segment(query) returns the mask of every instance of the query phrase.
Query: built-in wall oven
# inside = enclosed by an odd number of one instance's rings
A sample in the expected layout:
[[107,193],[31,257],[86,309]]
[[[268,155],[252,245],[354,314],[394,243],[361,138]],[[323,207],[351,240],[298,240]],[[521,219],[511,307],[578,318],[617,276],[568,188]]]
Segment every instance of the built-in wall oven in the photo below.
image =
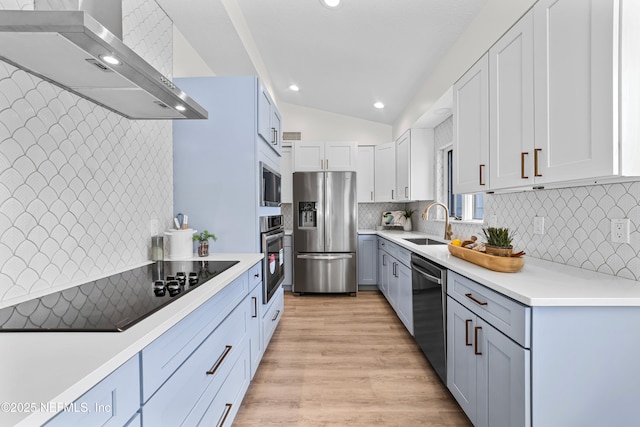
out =
[[261,241],[261,248],[264,255],[263,266],[263,303],[266,304],[276,292],[284,279],[285,271],[284,264],[285,260],[284,253],[284,238],[285,234],[282,214],[273,216],[266,216],[260,217]]
[[413,253],[411,258],[412,274],[412,285],[414,336],[419,346],[442,381],[446,384],[446,300],[447,288],[445,268]]

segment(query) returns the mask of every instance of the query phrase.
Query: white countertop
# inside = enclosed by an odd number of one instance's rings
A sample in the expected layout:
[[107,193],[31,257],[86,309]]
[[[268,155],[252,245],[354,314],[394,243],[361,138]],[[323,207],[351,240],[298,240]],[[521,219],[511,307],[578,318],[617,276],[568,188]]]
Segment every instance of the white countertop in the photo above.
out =
[[[169,329],[263,258],[262,254],[243,253],[239,254],[215,254],[205,258],[194,256],[193,260],[236,260],[240,262],[207,282],[206,286],[200,286],[123,332],[48,332],[0,333],[0,403],[34,403],[39,407],[40,403],[71,403]],[[9,413],[0,408],[0,426],[39,426],[54,416],[53,412]]]
[[426,237],[436,240],[443,241],[441,237],[414,232],[386,231],[376,231],[365,233],[359,230],[360,234],[376,234],[387,239],[443,266],[480,283],[517,301],[530,306],[640,306],[640,282],[525,256],[525,265],[521,271],[514,273],[502,273],[489,270],[453,256],[449,252],[446,245],[418,245],[408,242],[403,238]]

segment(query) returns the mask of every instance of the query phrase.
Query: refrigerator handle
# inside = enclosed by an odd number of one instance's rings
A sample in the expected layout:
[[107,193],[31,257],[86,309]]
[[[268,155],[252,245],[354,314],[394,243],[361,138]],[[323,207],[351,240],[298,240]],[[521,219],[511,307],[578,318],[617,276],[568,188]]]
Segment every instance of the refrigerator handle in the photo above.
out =
[[332,260],[349,259],[353,258],[353,254],[300,254],[296,256],[299,259],[322,260]]

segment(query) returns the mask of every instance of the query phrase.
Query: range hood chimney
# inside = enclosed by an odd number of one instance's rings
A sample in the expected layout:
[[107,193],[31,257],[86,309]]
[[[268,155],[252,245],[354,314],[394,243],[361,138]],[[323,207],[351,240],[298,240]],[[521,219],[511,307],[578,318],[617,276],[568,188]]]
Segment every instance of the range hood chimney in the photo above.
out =
[[207,119],[208,112],[122,42],[122,23],[121,0],[35,0],[35,11],[0,11],[0,59],[59,86],[125,117],[131,119]]

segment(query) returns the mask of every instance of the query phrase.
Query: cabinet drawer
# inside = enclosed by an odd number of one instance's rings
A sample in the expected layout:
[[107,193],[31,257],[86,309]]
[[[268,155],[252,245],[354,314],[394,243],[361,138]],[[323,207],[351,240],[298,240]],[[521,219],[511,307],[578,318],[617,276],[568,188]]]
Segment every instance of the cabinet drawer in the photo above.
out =
[[86,426],[98,425],[103,426],[121,426],[128,422],[138,410],[140,403],[139,398],[140,386],[139,382],[140,366],[137,354],[125,363],[73,403],[76,411],[62,412],[45,425],[49,427]]
[[253,288],[257,283],[262,282],[262,272],[263,274],[262,267],[262,261],[259,261],[259,262],[249,269],[248,273],[249,285],[249,289],[253,289]]
[[400,246],[397,246],[396,255],[397,260],[406,266],[410,268],[411,266],[411,256],[412,252],[411,251]]
[[142,384],[143,402],[146,402],[204,340],[245,297],[249,293],[248,282],[248,274],[244,273],[197,309],[141,351],[142,371]]
[[459,302],[480,317],[525,348],[530,348],[531,314],[531,308],[523,305],[503,295],[450,270],[448,271],[447,294]]
[[145,426],[162,426],[195,425],[205,412],[210,403],[216,395],[236,362],[246,350],[248,340],[246,336],[246,304],[241,304],[229,316],[205,341],[143,407],[142,412]]
[[271,300],[267,312],[264,314],[262,323],[263,331],[263,351],[265,351],[278,324],[282,316],[284,309],[284,292],[282,286]]
[[381,239],[379,242],[379,249],[383,250],[393,257],[397,258],[397,254],[400,247],[394,243],[391,242],[385,239]]
[[244,351],[235,363],[230,372],[223,385],[199,423],[198,426],[216,426],[218,427],[231,426],[250,383],[249,352]]

